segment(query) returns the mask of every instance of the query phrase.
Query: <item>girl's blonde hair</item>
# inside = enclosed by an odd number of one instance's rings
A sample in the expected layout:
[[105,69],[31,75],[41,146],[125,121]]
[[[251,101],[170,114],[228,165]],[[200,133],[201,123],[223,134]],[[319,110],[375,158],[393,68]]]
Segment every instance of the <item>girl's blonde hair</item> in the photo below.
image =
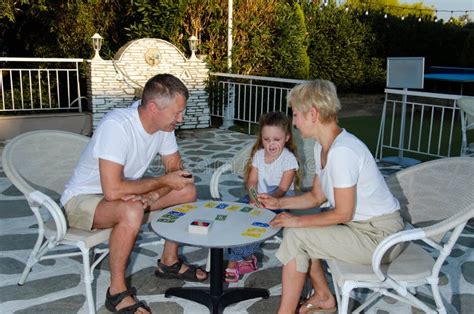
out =
[[245,183],[247,182],[251,171],[253,158],[256,152],[263,147],[262,137],[261,132],[265,126],[273,126],[280,127],[285,133],[285,135],[289,135],[289,139],[285,144],[285,146],[290,152],[294,154],[298,162],[299,168],[296,172],[294,181],[294,185],[296,190],[300,190],[301,178],[301,170],[300,161],[297,150],[297,147],[293,139],[292,130],[292,124],[290,120],[284,113],[280,112],[270,112],[266,114],[261,116],[259,120],[259,130],[257,138],[252,148],[250,156],[245,167],[245,173],[244,177]]
[[341,109],[341,105],[337,95],[336,87],[332,82],[325,80],[316,80],[308,82],[296,86],[288,93],[287,100],[288,106],[292,107],[305,114],[313,107],[317,109],[320,115],[320,122],[325,123],[337,121],[337,112]]

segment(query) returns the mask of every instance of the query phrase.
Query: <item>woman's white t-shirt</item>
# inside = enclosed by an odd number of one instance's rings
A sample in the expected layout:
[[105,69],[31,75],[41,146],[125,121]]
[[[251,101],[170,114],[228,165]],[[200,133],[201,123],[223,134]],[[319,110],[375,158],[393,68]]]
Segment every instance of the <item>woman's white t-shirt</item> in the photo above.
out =
[[356,203],[354,213],[353,221],[366,220],[378,216],[391,213],[397,211],[400,207],[398,200],[393,196],[389,190],[383,177],[378,169],[374,159],[372,155],[365,144],[356,137],[343,129],[341,133],[336,137],[329,150],[326,165],[324,169],[321,168],[321,154],[322,146],[317,142],[314,149],[316,168],[316,173],[320,179],[322,189],[332,208],[335,206],[334,192],[334,188],[344,188],[356,186]]
[[[258,193],[270,193],[276,190],[280,184],[284,172],[292,169],[296,170],[299,168],[297,160],[293,153],[292,153],[286,148],[284,148],[279,157],[270,163],[266,163],[264,159],[264,149],[259,149],[254,155],[252,162],[252,166],[257,168],[258,172],[258,184],[257,189]],[[293,182],[288,191],[292,191],[294,188]]]

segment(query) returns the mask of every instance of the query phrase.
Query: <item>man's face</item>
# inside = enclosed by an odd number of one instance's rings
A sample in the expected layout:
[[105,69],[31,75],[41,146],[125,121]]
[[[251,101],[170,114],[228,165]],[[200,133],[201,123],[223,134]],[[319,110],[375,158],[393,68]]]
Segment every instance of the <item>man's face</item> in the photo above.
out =
[[157,107],[157,111],[155,117],[155,124],[159,130],[170,132],[175,130],[177,124],[183,122],[183,117],[186,107],[186,101],[184,97],[179,94],[175,94],[177,95],[173,98],[162,108]]

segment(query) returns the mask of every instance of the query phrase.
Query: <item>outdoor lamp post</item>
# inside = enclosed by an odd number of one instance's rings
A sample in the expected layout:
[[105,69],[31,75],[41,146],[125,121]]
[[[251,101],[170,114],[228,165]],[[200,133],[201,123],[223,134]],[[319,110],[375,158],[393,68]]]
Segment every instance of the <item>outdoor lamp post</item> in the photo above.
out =
[[195,53],[197,49],[197,43],[198,39],[193,34],[188,40],[191,52],[191,55],[190,60],[197,60],[197,58]]
[[102,59],[99,54],[103,41],[103,37],[101,36],[97,33],[96,33],[91,37],[92,39],[93,44],[93,48],[95,51],[95,56],[94,54],[93,60],[102,60]]

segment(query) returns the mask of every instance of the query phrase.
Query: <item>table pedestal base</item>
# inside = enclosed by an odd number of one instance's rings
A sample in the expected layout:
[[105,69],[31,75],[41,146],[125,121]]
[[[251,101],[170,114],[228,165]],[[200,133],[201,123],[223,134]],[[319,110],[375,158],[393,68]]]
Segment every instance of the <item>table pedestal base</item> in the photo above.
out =
[[207,306],[211,313],[222,313],[226,306],[235,303],[245,300],[261,297],[265,299],[269,297],[269,292],[267,289],[255,288],[230,288],[223,291],[221,295],[217,296],[210,295],[210,289],[208,288],[191,287],[185,288],[179,287],[181,288],[170,288],[166,290],[165,297],[175,296],[196,302]]
[[262,297],[263,298],[269,298],[269,293],[267,289],[255,288],[247,288],[243,287],[223,289],[223,248],[210,248],[211,252],[210,257],[211,261],[210,278],[210,288],[198,287],[188,287],[170,288],[166,290],[165,297],[175,296],[197,302],[206,306],[207,306],[212,314],[222,313],[224,309],[227,305],[250,299]]

